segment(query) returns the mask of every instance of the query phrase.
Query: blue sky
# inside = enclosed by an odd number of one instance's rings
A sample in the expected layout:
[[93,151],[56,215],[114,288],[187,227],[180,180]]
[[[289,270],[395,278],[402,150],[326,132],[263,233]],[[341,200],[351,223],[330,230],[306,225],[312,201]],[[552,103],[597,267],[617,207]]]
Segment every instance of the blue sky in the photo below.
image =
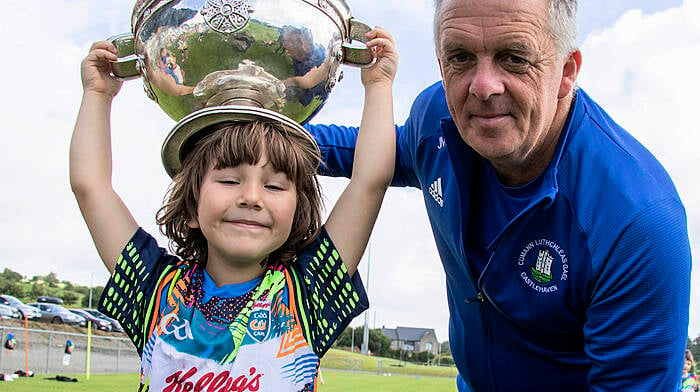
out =
[[[5,76],[0,111],[4,120],[0,148],[0,181],[7,186],[0,194],[0,268],[8,267],[29,276],[55,271],[59,278],[85,283],[106,281],[107,274],[94,249],[69,188],[67,167],[69,141],[80,99],[79,64],[93,41],[129,30],[130,15],[134,0],[56,0],[44,2],[6,0],[0,18],[0,32],[5,38],[0,73]],[[700,184],[696,184],[698,159],[694,103],[700,86],[694,66],[700,63],[700,0],[673,1],[581,0],[578,23],[584,62],[579,84],[605,107],[607,111],[658,156],[674,180],[687,207],[693,251],[700,242]],[[444,288],[444,276],[418,189],[391,189],[387,197],[372,238],[372,259],[368,286],[371,303],[370,325],[434,327],[440,340],[446,340],[448,316]],[[159,160],[160,145],[174,123],[143,94],[140,81],[126,83],[113,105],[114,184],[140,224],[148,231],[157,235],[154,216],[169,182]],[[401,60],[394,91],[396,122],[403,122],[414,97],[427,85],[440,79],[432,47],[432,0],[347,0],[355,16],[366,23],[385,26],[396,38]],[[358,124],[363,96],[357,70],[345,67],[345,78],[334,90],[329,102],[314,121]],[[700,301],[694,289],[690,328],[692,337],[700,334]],[[329,207],[343,188],[344,180],[323,179]],[[695,271],[692,281],[700,288],[700,275]],[[367,278],[367,260],[358,269]],[[365,318],[361,317],[353,323],[359,326]],[[161,247],[168,245],[160,236]]]

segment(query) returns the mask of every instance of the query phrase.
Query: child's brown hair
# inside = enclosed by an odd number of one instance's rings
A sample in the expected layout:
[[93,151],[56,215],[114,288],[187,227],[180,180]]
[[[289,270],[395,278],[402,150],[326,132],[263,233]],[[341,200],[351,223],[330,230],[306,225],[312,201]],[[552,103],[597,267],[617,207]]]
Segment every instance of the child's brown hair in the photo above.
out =
[[321,220],[322,195],[316,174],[321,158],[317,147],[310,138],[275,122],[259,120],[246,122],[227,122],[214,125],[201,131],[202,136],[193,144],[184,158],[182,168],[174,177],[165,202],[158,212],[156,218],[161,230],[171,241],[171,248],[179,257],[205,265],[207,258],[207,241],[200,229],[190,228],[186,223],[196,218],[200,189],[203,179],[209,170],[236,166],[243,163],[254,165],[258,163],[265,152],[273,169],[286,174],[297,189],[297,204],[289,238],[280,248],[272,252],[263,262],[265,266],[290,263],[294,259],[298,251],[314,239],[320,230]]

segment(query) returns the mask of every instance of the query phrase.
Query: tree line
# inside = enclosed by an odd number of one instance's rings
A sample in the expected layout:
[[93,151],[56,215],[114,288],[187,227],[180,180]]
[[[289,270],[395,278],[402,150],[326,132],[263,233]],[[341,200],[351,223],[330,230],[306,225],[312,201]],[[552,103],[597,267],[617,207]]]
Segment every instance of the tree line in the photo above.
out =
[[[416,352],[408,350],[392,349],[391,346],[392,340],[381,332],[380,328],[369,329],[368,349],[373,356],[377,356],[397,359],[403,361],[426,364],[454,365],[448,341],[440,343],[439,357],[428,351]],[[363,331],[364,327],[360,326],[355,328],[349,327],[343,331],[333,345],[334,348],[347,349],[353,349],[350,351],[359,352],[363,342]]]
[[692,340],[690,337],[687,340],[687,348],[691,351],[696,362],[695,367],[696,365],[695,374],[699,374],[696,372],[700,371],[700,369],[697,364],[698,361],[700,361],[700,334]]
[[[25,302],[34,302],[40,296],[53,296],[63,299],[65,305],[81,307],[88,307],[89,303],[89,295],[90,289],[88,286],[78,285],[65,280],[59,280],[54,272],[50,272],[45,275],[38,275],[28,278],[15,271],[5,268],[0,274],[0,294],[12,295]],[[94,308],[99,299],[104,288],[103,286],[96,286],[92,288],[92,304]]]

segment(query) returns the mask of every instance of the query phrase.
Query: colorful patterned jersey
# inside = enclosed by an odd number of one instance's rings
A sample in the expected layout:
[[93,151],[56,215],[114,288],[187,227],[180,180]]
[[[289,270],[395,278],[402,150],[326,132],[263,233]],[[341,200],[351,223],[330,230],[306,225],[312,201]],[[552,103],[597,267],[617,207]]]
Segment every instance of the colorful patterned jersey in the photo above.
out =
[[682,383],[681,392],[696,392],[700,391],[700,382],[698,382],[697,376],[693,375],[687,375],[689,376],[682,377]]
[[100,310],[119,321],[141,356],[141,390],[164,391],[314,391],[319,360],[351,320],[367,308],[368,302],[359,274],[350,277],[326,231],[323,227],[316,240],[301,251],[293,265],[269,268],[260,279],[236,285],[239,292],[232,295],[222,295],[202,268],[191,262],[183,261],[159,248],[154,238],[140,228],[123,250],[99,303]]

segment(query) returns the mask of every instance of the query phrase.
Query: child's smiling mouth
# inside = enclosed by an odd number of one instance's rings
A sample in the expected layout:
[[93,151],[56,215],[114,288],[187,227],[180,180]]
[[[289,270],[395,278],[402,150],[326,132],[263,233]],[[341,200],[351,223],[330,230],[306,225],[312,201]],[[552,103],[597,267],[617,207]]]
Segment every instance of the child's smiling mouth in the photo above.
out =
[[267,224],[253,220],[245,219],[234,219],[232,220],[226,220],[225,222],[229,223],[235,226],[248,229],[261,229],[270,227]]

